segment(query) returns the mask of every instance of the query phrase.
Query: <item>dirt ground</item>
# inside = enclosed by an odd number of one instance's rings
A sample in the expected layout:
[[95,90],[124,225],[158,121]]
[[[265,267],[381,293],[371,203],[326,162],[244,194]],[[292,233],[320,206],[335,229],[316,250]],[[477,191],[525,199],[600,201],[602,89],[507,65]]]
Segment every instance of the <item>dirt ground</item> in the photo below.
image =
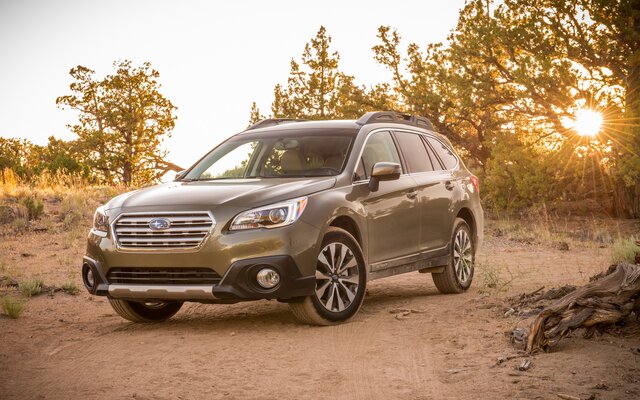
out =
[[[350,323],[329,327],[312,327],[299,324],[283,303],[265,301],[227,305],[187,305],[169,322],[158,324],[132,324],[118,317],[104,298],[91,296],[83,290],[74,296],[65,293],[43,294],[30,299],[23,314],[16,321],[0,314],[0,399],[126,399],[177,399],[218,398],[241,399],[467,399],[488,398],[557,399],[560,394],[586,399],[640,399],[640,321],[630,321],[622,328],[586,340],[578,333],[564,340],[550,352],[530,357],[532,367],[524,372],[517,369],[525,358],[512,358],[498,365],[498,358],[516,355],[519,347],[511,344],[506,334],[519,322],[515,316],[505,317],[504,297],[545,286],[549,288],[566,284],[582,284],[609,265],[612,237],[623,232],[640,232],[639,221],[582,219],[544,226],[526,221],[489,222],[485,244],[480,253],[473,286],[465,295],[439,295],[428,275],[413,273],[371,282],[362,310]],[[52,233],[46,231],[0,236],[0,275],[23,279],[39,277],[52,286],[71,280],[80,286],[79,269],[85,229]],[[18,295],[15,289],[3,288],[0,293]],[[415,310],[407,316],[398,315],[398,309]],[[570,250],[560,250],[559,240],[567,243]]]

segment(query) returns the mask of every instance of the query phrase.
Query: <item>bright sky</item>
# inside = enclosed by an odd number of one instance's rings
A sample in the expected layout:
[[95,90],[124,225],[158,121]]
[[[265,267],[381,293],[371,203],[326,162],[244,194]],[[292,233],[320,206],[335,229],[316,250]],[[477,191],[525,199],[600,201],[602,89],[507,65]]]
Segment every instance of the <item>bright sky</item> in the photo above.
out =
[[58,109],[55,104],[55,97],[69,93],[70,68],[81,65],[91,68],[101,77],[112,72],[112,62],[117,59],[130,59],[137,65],[147,60],[160,72],[161,92],[177,106],[178,119],[171,139],[166,142],[170,160],[183,167],[188,167],[209,149],[247,126],[252,100],[257,102],[263,114],[269,114],[274,85],[286,82],[291,58],[299,59],[305,45],[316,33],[320,25],[325,25],[332,38],[333,49],[339,51],[341,57],[340,70],[356,77],[357,83],[369,85],[390,80],[390,72],[375,63],[371,47],[377,43],[376,32],[379,25],[390,25],[401,32],[405,46],[412,41],[421,45],[444,40],[457,21],[458,10],[463,6],[465,0],[365,1],[330,0],[311,2],[296,0],[209,1],[107,0],[99,1],[77,0],[0,0],[0,136],[25,138],[42,145],[50,135],[67,140],[75,138],[65,126],[76,121],[73,111]]

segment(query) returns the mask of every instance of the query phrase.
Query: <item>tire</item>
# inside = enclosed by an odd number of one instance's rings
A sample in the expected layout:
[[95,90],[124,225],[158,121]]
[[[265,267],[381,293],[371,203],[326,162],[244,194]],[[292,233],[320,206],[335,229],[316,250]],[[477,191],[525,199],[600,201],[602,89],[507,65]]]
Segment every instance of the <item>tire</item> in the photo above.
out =
[[432,278],[436,286],[440,293],[447,294],[461,293],[467,290],[470,286],[472,282],[474,272],[475,252],[475,246],[471,230],[466,222],[462,219],[456,218],[452,235],[450,260],[442,273],[432,273]]
[[366,289],[366,266],[360,247],[352,235],[342,229],[331,227],[324,236],[316,265],[316,290],[313,295],[305,297],[303,301],[289,304],[295,317],[301,322],[312,325],[332,325],[341,323],[353,317],[361,307]]
[[146,303],[117,299],[108,299],[113,309],[122,317],[127,320],[134,322],[160,322],[169,319],[179,311],[183,303],[179,302],[155,303]]

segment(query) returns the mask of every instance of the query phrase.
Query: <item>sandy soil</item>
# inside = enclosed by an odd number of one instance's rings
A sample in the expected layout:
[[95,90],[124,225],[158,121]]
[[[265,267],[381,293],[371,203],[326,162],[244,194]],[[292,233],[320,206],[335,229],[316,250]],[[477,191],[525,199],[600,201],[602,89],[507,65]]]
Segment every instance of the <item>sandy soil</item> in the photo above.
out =
[[[526,223],[516,232],[509,232],[490,224],[472,288],[463,295],[439,295],[428,275],[414,273],[371,282],[362,310],[352,322],[333,327],[312,327],[298,324],[284,304],[264,301],[231,305],[187,305],[172,320],[161,324],[132,324],[116,316],[104,298],[90,296],[83,290],[76,296],[60,293],[32,297],[23,315],[16,321],[0,315],[0,399],[136,398],[141,399],[247,398],[268,399],[455,399],[499,398],[554,399],[561,393],[579,398],[614,399],[640,399],[640,322],[630,320],[623,329],[584,340],[579,333],[562,341],[552,352],[529,357],[533,366],[527,371],[516,370],[524,358],[514,358],[496,366],[498,358],[517,354],[517,349],[504,334],[518,323],[515,317],[504,317],[504,297],[512,294],[565,284],[584,284],[591,275],[607,268],[611,244],[585,239],[585,230],[640,231],[638,221],[576,221],[562,227],[571,247],[569,251],[558,250],[553,233],[546,238]],[[46,283],[59,285],[70,279],[80,285],[78,274],[84,232],[38,233],[0,237],[0,274],[22,279],[34,276],[42,277]],[[418,311],[403,317],[393,311],[401,308]]]

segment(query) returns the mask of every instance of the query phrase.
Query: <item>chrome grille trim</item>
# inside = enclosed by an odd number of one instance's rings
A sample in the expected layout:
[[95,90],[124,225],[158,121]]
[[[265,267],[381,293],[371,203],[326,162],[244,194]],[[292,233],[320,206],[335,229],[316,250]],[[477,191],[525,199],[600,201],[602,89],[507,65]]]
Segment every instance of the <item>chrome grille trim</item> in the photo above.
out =
[[[112,234],[118,249],[126,251],[190,251],[198,249],[205,241],[215,226],[215,220],[210,212],[204,211],[186,211],[184,212],[156,212],[124,213],[118,216],[111,225]],[[170,227],[163,230],[152,230],[149,226],[150,221],[157,218],[163,218],[170,221]]]

